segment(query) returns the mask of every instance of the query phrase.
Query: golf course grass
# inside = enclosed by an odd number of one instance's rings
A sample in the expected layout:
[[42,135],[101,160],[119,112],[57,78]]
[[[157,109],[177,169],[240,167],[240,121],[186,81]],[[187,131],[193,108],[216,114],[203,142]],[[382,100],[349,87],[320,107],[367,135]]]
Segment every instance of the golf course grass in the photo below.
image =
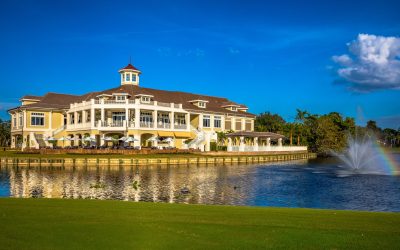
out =
[[400,249],[400,213],[387,213],[302,209],[272,208],[232,206],[217,206],[153,203],[138,203],[118,201],[41,199],[24,199],[2,198],[0,202],[0,249],[7,249],[263,249],[267,248],[284,249]]

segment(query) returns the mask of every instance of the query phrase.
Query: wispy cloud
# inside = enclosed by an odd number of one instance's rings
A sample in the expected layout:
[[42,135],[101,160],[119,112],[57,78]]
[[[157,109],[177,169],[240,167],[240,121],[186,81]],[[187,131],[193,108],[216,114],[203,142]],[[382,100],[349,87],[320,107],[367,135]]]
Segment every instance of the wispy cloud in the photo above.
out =
[[157,49],[157,53],[161,56],[166,57],[172,56],[176,56],[181,57],[181,56],[190,57],[204,57],[205,55],[205,50],[199,48],[189,49],[175,49],[168,47],[161,47]]
[[229,49],[229,53],[235,55],[233,54],[238,54],[241,52],[239,51],[241,50],[230,47]]
[[332,58],[339,66],[337,73],[340,78],[337,82],[346,84],[351,91],[365,93],[385,89],[400,89],[400,38],[396,37],[388,37],[364,34],[359,34],[357,39],[347,44],[349,49],[350,54],[345,54],[338,56],[333,56]]

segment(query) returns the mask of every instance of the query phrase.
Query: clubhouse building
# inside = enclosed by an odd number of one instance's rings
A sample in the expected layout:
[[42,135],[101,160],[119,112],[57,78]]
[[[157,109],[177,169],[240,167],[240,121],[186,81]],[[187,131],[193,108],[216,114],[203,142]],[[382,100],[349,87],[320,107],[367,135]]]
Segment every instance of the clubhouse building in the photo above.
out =
[[[247,106],[233,102],[226,98],[207,96],[183,92],[158,90],[139,86],[141,71],[130,64],[119,70],[120,76],[120,83],[117,87],[97,92],[92,92],[82,95],[74,95],[54,93],[49,92],[43,96],[36,96],[28,95],[21,97],[21,106],[8,110],[11,117],[12,148],[36,148],[57,146],[61,147],[85,145],[89,143],[96,146],[108,145],[109,140],[123,140],[130,137],[130,143],[134,148],[149,147],[173,147],[181,149],[191,148],[209,151],[211,142],[217,142],[217,132],[224,131],[234,132],[225,140],[229,151],[257,151],[254,146],[258,146],[258,138],[265,139],[262,145],[266,146],[270,145],[270,140],[277,140],[278,145],[282,146],[282,136],[273,133],[255,134],[254,129],[255,115],[247,112]],[[245,138],[252,138],[250,143]]]

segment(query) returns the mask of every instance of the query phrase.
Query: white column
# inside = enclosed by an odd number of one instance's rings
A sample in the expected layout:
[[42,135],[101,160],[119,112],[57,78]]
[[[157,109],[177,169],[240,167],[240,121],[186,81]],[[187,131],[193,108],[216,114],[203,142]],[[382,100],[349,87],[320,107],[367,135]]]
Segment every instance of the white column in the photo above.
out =
[[209,150],[210,152],[210,133],[206,132],[208,133],[205,133],[205,138],[206,138],[205,140],[204,151],[208,152]]
[[135,108],[135,128],[139,128],[140,126],[140,110],[139,108]]
[[14,136],[11,136],[11,148],[15,148],[16,136],[12,135]]
[[245,149],[245,145],[244,138],[242,135],[240,138],[239,151],[243,152]]
[[104,108],[101,108],[101,122],[104,122],[105,120],[105,112]]
[[203,114],[199,114],[199,122],[198,126],[201,130],[203,127]]
[[158,120],[157,117],[158,119],[157,113],[158,115],[157,110],[154,110],[153,113],[153,128],[157,129]]
[[251,131],[254,131],[254,119],[252,119],[251,122]]
[[230,137],[228,137],[228,140],[227,151],[230,152],[232,151],[232,138]]
[[241,130],[244,131],[246,129],[245,124],[246,126],[246,121],[243,117],[241,120]]
[[271,138],[268,137],[267,140],[267,151],[270,151],[271,147]]
[[236,131],[236,121],[235,117],[232,117],[231,120],[231,129],[234,131]]
[[74,124],[76,125],[78,122],[78,118],[76,110],[74,113]]
[[282,138],[279,138],[278,141],[278,146],[281,147],[282,147]]
[[186,113],[185,116],[186,130],[189,131],[191,130],[190,117],[190,113]]
[[174,118],[175,114],[176,113],[172,112],[171,111],[170,116],[171,129],[175,129],[175,116]]
[[27,120],[26,110],[24,110],[23,113],[23,129],[26,129],[28,121]]
[[95,112],[94,108],[91,108],[90,113],[91,111],[91,117],[90,115],[91,120],[90,118],[91,127],[95,127],[95,123],[94,125],[95,119]]
[[254,137],[254,145],[253,148],[254,146],[254,151],[258,151],[258,137]]

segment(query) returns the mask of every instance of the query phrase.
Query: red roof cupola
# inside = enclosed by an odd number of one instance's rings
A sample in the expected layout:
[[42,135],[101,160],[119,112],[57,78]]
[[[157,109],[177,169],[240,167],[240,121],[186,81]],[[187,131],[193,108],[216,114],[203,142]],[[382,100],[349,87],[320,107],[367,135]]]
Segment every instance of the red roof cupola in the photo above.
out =
[[130,63],[125,67],[123,68],[119,71],[124,70],[132,70],[140,72],[140,70],[139,70]]
[[119,70],[119,72],[121,76],[121,85],[139,85],[139,76],[141,73],[141,71],[139,70],[130,63],[128,65],[123,68]]

